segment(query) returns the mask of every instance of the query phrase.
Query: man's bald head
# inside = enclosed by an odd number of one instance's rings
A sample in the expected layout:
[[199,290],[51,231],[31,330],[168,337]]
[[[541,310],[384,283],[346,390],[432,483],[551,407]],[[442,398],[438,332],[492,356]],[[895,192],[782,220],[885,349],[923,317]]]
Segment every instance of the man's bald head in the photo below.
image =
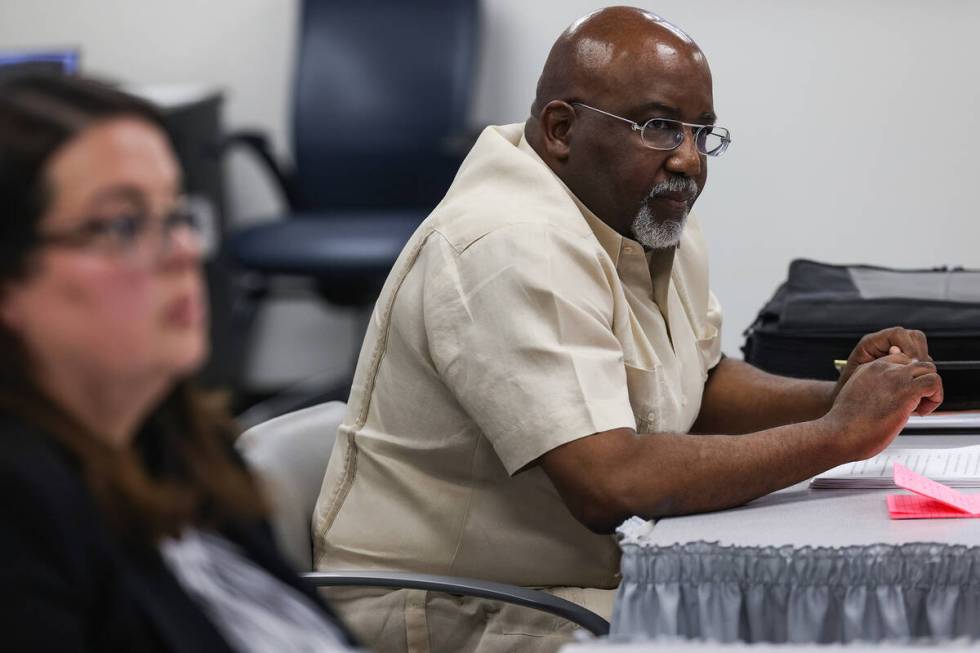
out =
[[643,126],[659,119],[673,124],[710,125],[715,122],[710,71],[703,53],[686,33],[662,18],[638,8],[609,7],[583,17],[564,31],[552,48],[544,67],[525,132],[529,144],[577,197],[603,221],[624,236],[633,237],[648,247],[669,247],[678,242],[689,210],[705,185],[707,170],[705,154],[699,150],[691,127],[684,128],[684,139],[665,149],[649,145]]
[[602,9],[580,18],[563,32],[552,47],[538,82],[536,95],[531,112],[532,117],[537,117],[544,106],[552,100],[582,99],[598,102],[611,93],[623,93],[622,85],[630,83],[629,72],[639,67],[657,66],[656,59],[676,60],[685,59],[702,67],[709,76],[707,61],[695,42],[681,29],[657,15],[638,8],[618,6]]

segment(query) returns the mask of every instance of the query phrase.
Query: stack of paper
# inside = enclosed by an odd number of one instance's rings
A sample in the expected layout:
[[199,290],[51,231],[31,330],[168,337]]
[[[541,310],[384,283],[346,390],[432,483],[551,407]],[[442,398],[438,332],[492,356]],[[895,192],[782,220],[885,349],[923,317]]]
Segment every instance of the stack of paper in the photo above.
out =
[[891,489],[897,487],[893,481],[893,468],[896,463],[903,465],[916,473],[953,487],[964,488],[980,487],[980,445],[942,449],[893,449],[866,460],[849,463],[830,469],[811,481],[811,488],[842,489]]
[[980,516],[980,494],[969,495],[917,474],[900,464],[894,464],[894,481],[897,486],[915,493],[914,495],[891,495],[887,497],[890,518],[896,519],[976,518]]

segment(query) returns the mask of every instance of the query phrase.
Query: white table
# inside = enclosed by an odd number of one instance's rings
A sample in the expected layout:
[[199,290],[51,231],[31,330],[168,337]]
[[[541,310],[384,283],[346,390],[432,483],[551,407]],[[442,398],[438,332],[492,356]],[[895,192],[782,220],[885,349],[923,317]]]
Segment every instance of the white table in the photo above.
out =
[[[623,543],[622,579],[612,623],[613,636],[709,638],[724,642],[852,642],[858,639],[980,637],[980,519],[890,520],[885,497],[898,490],[812,490],[806,481],[731,510],[633,524],[632,537]],[[902,436],[892,445],[896,448],[955,447],[980,444],[980,434]]]
[[[900,544],[915,542],[940,542],[954,544],[980,545],[980,519],[890,520],[885,498],[898,490],[811,490],[807,481],[763,497],[741,507],[712,513],[662,519],[652,528],[649,543],[663,546],[700,540],[717,541],[722,544],[745,546],[826,546],[867,545],[879,543]],[[900,436],[890,448],[948,448],[980,444],[980,435],[961,435]]]

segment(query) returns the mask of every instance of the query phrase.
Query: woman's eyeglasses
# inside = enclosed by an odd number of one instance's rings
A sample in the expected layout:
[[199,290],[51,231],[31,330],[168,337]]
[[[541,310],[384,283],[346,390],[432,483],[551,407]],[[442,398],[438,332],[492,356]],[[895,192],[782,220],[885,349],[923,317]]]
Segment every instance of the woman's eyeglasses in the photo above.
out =
[[138,259],[150,259],[160,255],[171,245],[177,232],[185,231],[205,255],[211,250],[214,239],[214,215],[209,202],[203,198],[182,197],[170,211],[162,216],[152,216],[148,213],[139,211],[123,213],[110,217],[94,217],[86,220],[76,227],[62,231],[42,232],[39,237],[39,245],[83,249],[111,256]]

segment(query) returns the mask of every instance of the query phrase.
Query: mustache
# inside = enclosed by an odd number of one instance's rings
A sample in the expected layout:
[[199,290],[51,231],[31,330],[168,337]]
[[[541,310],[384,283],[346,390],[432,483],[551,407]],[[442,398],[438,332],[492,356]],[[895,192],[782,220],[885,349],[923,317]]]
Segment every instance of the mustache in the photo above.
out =
[[671,193],[684,193],[691,201],[695,198],[699,190],[698,186],[694,179],[690,177],[675,176],[667,179],[655,185],[650,192],[649,197],[654,198],[660,195]]

